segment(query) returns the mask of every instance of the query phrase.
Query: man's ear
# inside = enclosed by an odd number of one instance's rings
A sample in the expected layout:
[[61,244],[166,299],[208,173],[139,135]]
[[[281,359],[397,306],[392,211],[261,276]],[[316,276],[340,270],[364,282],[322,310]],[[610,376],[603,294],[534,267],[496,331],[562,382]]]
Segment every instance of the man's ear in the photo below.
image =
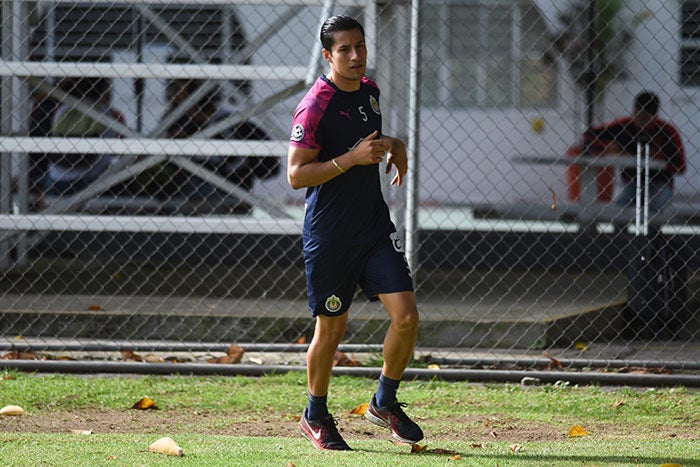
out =
[[332,56],[331,52],[330,52],[324,48],[323,50],[322,48],[322,55],[325,61],[326,61],[329,63],[333,62],[332,61]]

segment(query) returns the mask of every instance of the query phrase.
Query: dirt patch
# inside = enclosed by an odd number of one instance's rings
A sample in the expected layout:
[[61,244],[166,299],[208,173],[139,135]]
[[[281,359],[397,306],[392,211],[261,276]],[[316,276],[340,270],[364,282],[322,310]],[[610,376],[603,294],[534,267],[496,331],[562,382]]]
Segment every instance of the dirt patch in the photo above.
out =
[[[82,409],[74,411],[60,411],[29,413],[15,417],[0,417],[0,432],[21,433],[69,433],[75,430],[88,430],[93,433],[148,434],[172,435],[187,433],[239,436],[286,437],[300,437],[297,428],[298,414],[280,414],[258,419],[243,419],[240,413],[212,412],[195,412],[181,413],[163,410],[127,410]],[[437,420],[416,420],[426,431],[426,442],[447,441],[460,441],[478,443],[501,441],[512,442],[549,441],[568,437],[568,426],[555,426],[531,422],[510,423],[507,419],[499,419],[497,423],[475,418],[454,417]],[[347,439],[389,439],[387,430],[371,424],[360,415],[338,417],[338,427]],[[616,439],[632,437],[634,430],[614,424],[599,424],[585,427],[594,437],[602,439]],[[694,439],[694,429],[689,434],[661,426],[655,436],[659,439]]]

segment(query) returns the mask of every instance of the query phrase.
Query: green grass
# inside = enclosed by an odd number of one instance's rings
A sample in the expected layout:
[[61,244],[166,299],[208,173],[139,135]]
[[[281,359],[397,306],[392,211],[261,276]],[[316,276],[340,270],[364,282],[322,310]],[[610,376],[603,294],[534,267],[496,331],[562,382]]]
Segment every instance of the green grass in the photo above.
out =
[[[11,371],[9,379],[0,379],[0,407],[11,404],[23,406],[27,413],[19,420],[0,416],[0,465],[276,465],[283,466],[388,465],[425,466],[438,464],[478,466],[654,466],[674,462],[687,466],[700,466],[700,392],[682,388],[609,388],[550,385],[532,387],[504,384],[489,385],[439,381],[403,381],[399,399],[410,404],[407,412],[418,419],[427,436],[423,444],[430,450],[448,450],[454,453],[411,453],[410,447],[391,444],[381,429],[378,435],[366,436],[367,422],[358,419],[345,435],[354,452],[319,452],[294,432],[295,420],[306,402],[306,381],[304,372],[262,377],[115,376],[99,377],[55,375],[33,375]],[[376,382],[356,377],[333,377],[329,398],[330,408],[337,416],[368,400]],[[79,418],[87,413],[107,418],[112,414],[137,420],[132,431],[110,433],[105,429],[89,435],[76,435],[62,428],[52,430],[51,419]],[[181,459],[148,452],[147,446],[161,436],[172,436],[186,453]],[[245,431],[228,434],[227,428],[255,421],[272,428],[270,436],[249,436]],[[154,399],[161,410],[155,412],[129,411],[132,404],[145,395]],[[568,438],[568,429],[576,424],[584,426],[590,435],[579,438]],[[167,432],[149,426],[156,418],[160,422],[166,422]],[[274,436],[274,426],[284,426],[286,436]],[[23,431],[17,426],[35,426]],[[37,422],[47,429],[35,429]]]
[[408,448],[383,442],[360,441],[353,443],[354,452],[323,452],[312,449],[306,440],[287,438],[283,439],[194,435],[177,439],[185,454],[180,458],[146,452],[145,447],[153,440],[143,435],[98,435],[84,436],[61,434],[24,435],[0,434],[0,457],[2,465],[38,466],[47,465],[95,466],[100,465],[256,466],[381,466],[419,466],[450,465],[511,467],[509,466],[658,466],[672,461],[685,462],[686,466],[697,465],[697,443],[629,442],[624,445],[610,441],[573,439],[555,443],[549,442],[525,443],[520,451],[513,453],[508,443],[496,442],[485,448],[473,448],[466,442],[454,442],[449,446],[459,452],[459,458],[446,454],[410,453]]

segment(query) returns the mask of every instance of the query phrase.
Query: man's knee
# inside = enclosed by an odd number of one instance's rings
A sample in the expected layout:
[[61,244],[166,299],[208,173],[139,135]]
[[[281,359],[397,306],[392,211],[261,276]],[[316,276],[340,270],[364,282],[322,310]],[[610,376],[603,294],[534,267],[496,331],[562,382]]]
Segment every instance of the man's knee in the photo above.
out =
[[413,307],[408,307],[400,313],[395,314],[392,320],[392,324],[398,328],[403,331],[412,331],[418,329],[419,319],[419,314],[417,308]]

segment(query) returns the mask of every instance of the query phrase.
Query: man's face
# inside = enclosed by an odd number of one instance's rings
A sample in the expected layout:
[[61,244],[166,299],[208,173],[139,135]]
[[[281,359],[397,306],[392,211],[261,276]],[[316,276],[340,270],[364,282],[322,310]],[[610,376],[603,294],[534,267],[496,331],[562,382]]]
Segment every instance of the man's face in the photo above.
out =
[[334,36],[335,41],[330,52],[324,49],[323,53],[324,57],[330,65],[332,74],[335,80],[359,81],[365,74],[366,69],[367,51],[364,38],[362,32],[356,28],[352,30],[336,32]]

